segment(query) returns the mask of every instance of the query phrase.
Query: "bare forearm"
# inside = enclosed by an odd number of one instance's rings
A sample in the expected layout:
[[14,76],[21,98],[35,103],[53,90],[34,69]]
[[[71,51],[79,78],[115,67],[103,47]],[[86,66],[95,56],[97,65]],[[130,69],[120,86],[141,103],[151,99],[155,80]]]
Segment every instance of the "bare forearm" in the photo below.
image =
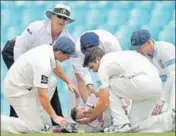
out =
[[39,99],[45,111],[49,114],[52,119],[56,116],[56,114],[51,105],[49,99],[48,95],[42,94],[43,95],[39,95]]
[[90,84],[86,85],[87,89],[92,93],[94,93],[98,98],[99,94],[98,96],[98,90],[95,88],[94,88],[93,84]]
[[103,113],[109,104],[109,91],[110,90],[106,89],[103,91],[100,90],[99,93],[99,99],[98,103],[97,103],[95,108],[94,109],[93,113],[91,115],[90,119],[91,121],[95,119],[97,117],[102,113]]

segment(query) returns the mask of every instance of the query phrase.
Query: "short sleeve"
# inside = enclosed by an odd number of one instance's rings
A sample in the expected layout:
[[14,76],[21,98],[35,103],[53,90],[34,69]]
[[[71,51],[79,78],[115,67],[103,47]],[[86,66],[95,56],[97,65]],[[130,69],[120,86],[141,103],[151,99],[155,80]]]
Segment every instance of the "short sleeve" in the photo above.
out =
[[38,64],[33,67],[34,77],[34,83],[33,81],[34,85],[34,86],[42,88],[48,88],[48,80],[51,73],[51,68],[49,66],[51,65],[47,65],[41,64],[40,65]]

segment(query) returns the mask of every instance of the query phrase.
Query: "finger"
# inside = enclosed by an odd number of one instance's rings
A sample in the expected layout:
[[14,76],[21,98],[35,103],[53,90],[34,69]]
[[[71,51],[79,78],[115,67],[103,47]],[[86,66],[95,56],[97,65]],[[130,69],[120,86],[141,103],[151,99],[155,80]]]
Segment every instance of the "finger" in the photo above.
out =
[[152,113],[152,115],[155,115],[157,111],[157,107],[155,107]]
[[163,108],[159,107],[156,113],[156,115],[159,115],[161,112],[162,109]]

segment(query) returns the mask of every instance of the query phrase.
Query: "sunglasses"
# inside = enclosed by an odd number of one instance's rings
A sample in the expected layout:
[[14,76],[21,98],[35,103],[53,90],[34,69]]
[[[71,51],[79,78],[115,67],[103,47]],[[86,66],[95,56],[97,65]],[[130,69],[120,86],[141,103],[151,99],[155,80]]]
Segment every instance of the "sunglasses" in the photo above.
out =
[[53,16],[54,14],[57,18],[62,19],[62,18],[67,21],[68,18],[63,16],[59,15],[53,13]]

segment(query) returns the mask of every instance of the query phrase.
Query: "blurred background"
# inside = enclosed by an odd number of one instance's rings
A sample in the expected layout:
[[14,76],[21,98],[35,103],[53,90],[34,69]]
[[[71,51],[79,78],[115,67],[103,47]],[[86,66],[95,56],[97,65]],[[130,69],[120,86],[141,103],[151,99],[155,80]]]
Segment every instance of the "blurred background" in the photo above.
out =
[[[32,21],[39,20],[47,19],[44,12],[48,9],[53,9],[57,3],[69,4],[72,8],[71,17],[76,20],[73,24],[66,26],[75,39],[78,39],[83,32],[88,30],[97,29],[104,29],[111,32],[116,36],[124,50],[128,50],[130,43],[130,37],[132,32],[140,28],[148,29],[151,33],[154,40],[160,40],[170,42],[175,45],[175,1],[60,1],[62,2],[56,1],[1,1],[1,51],[8,39],[10,40],[21,33]],[[7,101],[4,100],[3,93],[3,81],[7,71],[7,69],[2,59],[2,54],[1,57],[1,112],[8,114],[9,112],[9,107]],[[63,81],[58,79],[59,94],[64,115],[67,110],[66,104],[68,100],[67,97],[68,89]],[[65,71],[70,78],[72,68],[71,64],[69,61],[62,63]],[[96,79],[94,82],[96,83]]]

